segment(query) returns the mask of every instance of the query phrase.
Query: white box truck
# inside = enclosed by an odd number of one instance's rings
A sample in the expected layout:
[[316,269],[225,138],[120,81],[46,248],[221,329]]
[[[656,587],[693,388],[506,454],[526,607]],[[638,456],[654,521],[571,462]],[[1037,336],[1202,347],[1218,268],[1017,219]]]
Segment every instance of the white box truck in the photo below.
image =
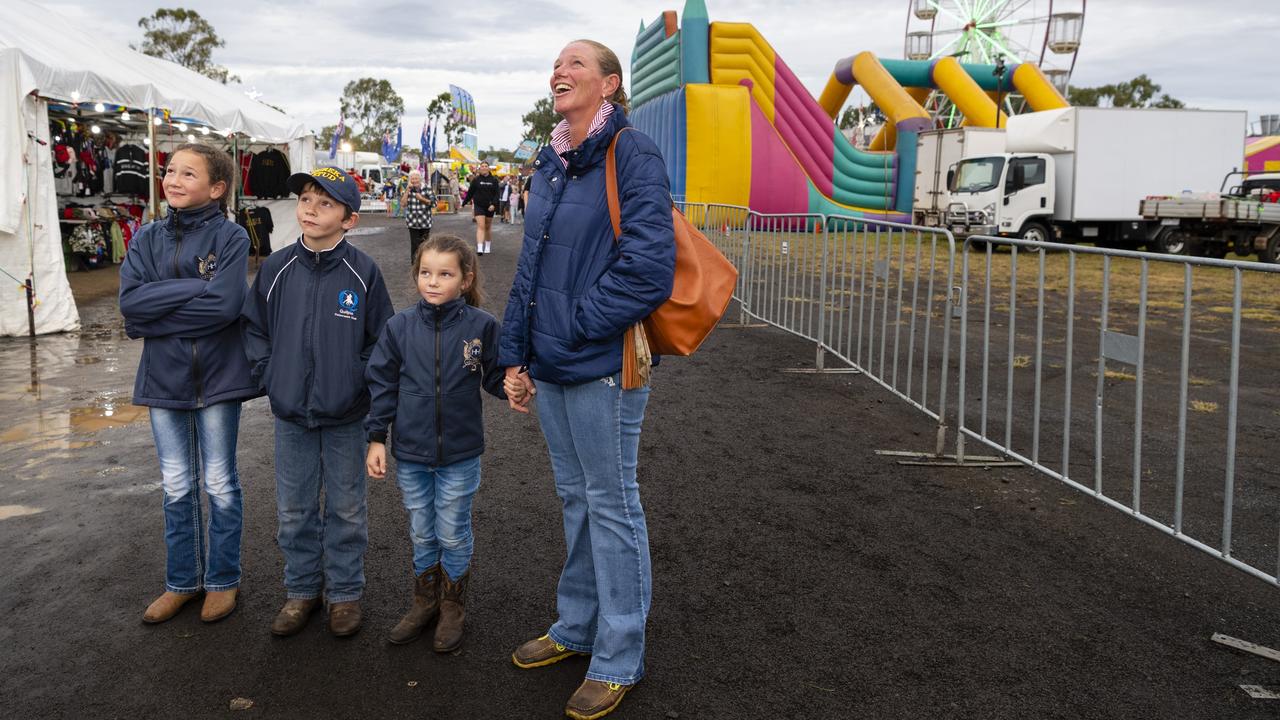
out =
[[942,224],[949,200],[948,185],[948,173],[965,157],[978,157],[1004,153],[1006,149],[1005,131],[1000,129],[972,127],[955,128],[920,132],[917,138],[917,154],[916,177],[912,210],[914,224],[937,227]]
[[1220,111],[1074,107],[1015,116],[1008,121],[1005,152],[982,156],[966,155],[951,175],[948,206],[943,222],[959,237],[974,234],[1016,237],[1037,240],[1091,241],[1104,246],[1135,248],[1152,240],[1160,226],[1139,214],[1140,200],[1151,195],[1178,195],[1185,190],[1216,186],[1222,177],[1242,164],[1247,115],[1242,111]]

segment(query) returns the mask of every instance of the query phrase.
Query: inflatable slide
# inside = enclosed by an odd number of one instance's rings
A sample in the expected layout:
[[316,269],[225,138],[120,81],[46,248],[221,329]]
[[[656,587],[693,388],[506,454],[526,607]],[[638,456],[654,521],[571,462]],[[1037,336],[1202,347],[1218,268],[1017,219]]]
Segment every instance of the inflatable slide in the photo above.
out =
[[[881,60],[867,51],[838,61],[820,99],[816,101],[773,48],[751,24],[710,22],[703,0],[688,0],[680,19],[670,10],[639,31],[631,60],[632,123],[656,140],[666,159],[673,193],[690,201],[744,206],[763,213],[824,213],[907,221],[910,215],[914,181],[916,134],[934,126],[922,104],[935,89],[945,94],[969,124],[988,127],[1004,126],[993,97],[999,92],[1021,92],[1033,112],[1068,106],[1066,102],[1033,64],[1010,64],[1005,87],[998,88],[993,66],[958,63],[953,57],[934,61]],[[854,84],[861,85],[890,121],[868,151],[854,147],[837,128],[835,119]]]

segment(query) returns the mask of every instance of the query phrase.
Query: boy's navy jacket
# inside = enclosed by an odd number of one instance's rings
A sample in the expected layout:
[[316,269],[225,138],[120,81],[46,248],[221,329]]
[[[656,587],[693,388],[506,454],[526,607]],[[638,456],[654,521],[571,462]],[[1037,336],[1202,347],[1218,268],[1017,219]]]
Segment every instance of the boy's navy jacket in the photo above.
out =
[[564,155],[568,170],[549,145],[542,149],[535,163],[526,210],[523,246],[503,320],[498,365],[507,367],[527,365],[533,378],[564,385],[586,382],[619,372],[622,366],[622,340],[625,329],[644,318],[671,296],[674,270],[674,233],[667,171],[658,148],[650,138],[638,131],[623,132],[617,144],[617,165],[621,211],[622,238],[615,241],[606,201],[605,162],[608,146],[617,132],[629,124],[621,107],[616,106],[604,129]]
[[128,338],[146,338],[133,392],[133,404],[171,409],[195,409],[222,402],[241,400],[261,395],[251,378],[239,329],[240,308],[246,296],[249,240],[244,229],[227,219],[216,202],[201,209],[171,211],[166,219],[145,225],[133,239],[120,271],[119,303]]
[[455,463],[481,454],[485,450],[480,389],[500,398],[506,397],[502,389],[503,375],[497,364],[498,321],[491,315],[459,298],[437,307],[423,300],[393,316],[385,325],[365,372],[373,402],[366,424],[368,440],[386,443],[388,425],[392,426],[392,454],[399,460],[438,466]]
[[365,366],[384,324],[394,311],[382,274],[374,261],[343,238],[332,250],[316,252],[307,248],[300,237],[295,243],[272,254],[261,266],[243,308],[245,345],[254,379],[266,391],[275,417],[309,428],[345,424],[362,419],[369,407],[369,395],[364,379]]

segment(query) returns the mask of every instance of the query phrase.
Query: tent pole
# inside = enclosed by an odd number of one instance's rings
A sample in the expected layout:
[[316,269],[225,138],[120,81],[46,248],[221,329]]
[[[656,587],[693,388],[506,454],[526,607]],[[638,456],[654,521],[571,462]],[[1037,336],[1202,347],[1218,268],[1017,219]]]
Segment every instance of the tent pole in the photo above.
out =
[[234,167],[231,198],[231,209],[234,214],[238,214],[239,206],[239,201],[242,190],[241,151],[238,142],[238,135],[232,134],[233,163]]
[[156,109],[152,108],[147,117],[148,142],[148,201],[150,216],[153,221],[158,219],[158,201],[155,190],[155,183],[157,171],[156,158],[156,140],[155,125]]

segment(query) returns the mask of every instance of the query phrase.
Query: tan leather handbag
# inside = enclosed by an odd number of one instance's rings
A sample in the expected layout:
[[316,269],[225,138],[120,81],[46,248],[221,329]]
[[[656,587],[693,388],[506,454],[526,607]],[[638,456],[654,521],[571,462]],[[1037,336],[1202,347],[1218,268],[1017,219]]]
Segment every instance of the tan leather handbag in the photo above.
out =
[[[691,355],[713,330],[728,307],[739,273],[729,260],[673,205],[672,209],[675,247],[675,273],[671,296],[648,317],[628,330],[624,339],[623,387],[630,389],[648,384],[648,355]],[[611,141],[606,160],[606,189],[610,215],[616,241],[622,234],[616,163],[616,145],[624,127]]]

